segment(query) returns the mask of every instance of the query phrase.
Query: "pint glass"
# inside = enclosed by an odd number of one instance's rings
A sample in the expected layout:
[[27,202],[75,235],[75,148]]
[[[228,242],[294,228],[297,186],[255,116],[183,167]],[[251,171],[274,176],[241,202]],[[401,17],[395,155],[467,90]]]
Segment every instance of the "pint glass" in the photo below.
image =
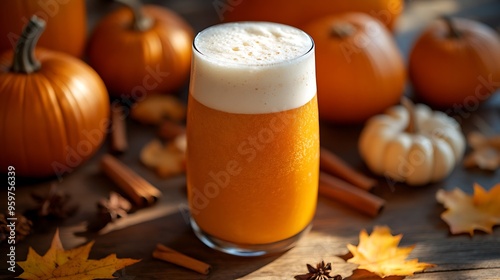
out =
[[192,227],[196,235],[208,246],[234,255],[253,256],[288,250],[309,228],[316,209],[319,166],[319,129],[316,91],[314,45],[312,39],[301,30],[281,24],[261,22],[221,23],[205,29],[196,36],[193,45],[193,59],[188,101],[187,132],[187,185]]

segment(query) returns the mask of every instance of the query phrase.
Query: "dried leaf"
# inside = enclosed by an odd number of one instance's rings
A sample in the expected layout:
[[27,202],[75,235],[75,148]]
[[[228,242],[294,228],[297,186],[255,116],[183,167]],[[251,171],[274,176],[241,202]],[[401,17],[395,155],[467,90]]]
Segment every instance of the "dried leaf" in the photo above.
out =
[[113,275],[116,271],[140,261],[138,260],[126,258],[122,259],[118,259],[114,253],[100,260],[89,260],[88,256],[92,247],[94,242],[69,250],[64,250],[59,235],[58,229],[53,238],[51,246],[44,256],[40,256],[30,247],[26,261],[18,262],[18,265],[25,271],[16,278],[32,280],[31,279],[41,280],[50,279],[54,280],[61,279],[83,280],[100,279],[114,279]]
[[134,105],[131,110],[131,117],[140,122],[146,124],[158,125],[162,123],[164,119],[170,119],[176,121],[181,121],[185,119],[186,115],[186,108],[184,104],[174,96],[162,94],[153,94],[147,96],[145,99],[135,104]]
[[410,276],[417,272],[422,271],[427,268],[435,266],[434,264],[424,263],[419,263],[417,259],[408,260],[406,259],[413,249],[415,245],[402,248],[397,247],[403,234],[392,236],[389,228],[385,226],[376,226],[370,236],[366,231],[362,230],[359,235],[360,239],[358,247],[350,244],[347,245],[349,250],[354,256],[347,261],[359,265],[358,269],[364,269],[376,274],[381,277],[391,276]]
[[488,170],[493,171],[497,169],[500,165],[500,136],[496,135],[495,136],[487,137],[479,132],[472,132],[468,134],[467,140],[470,147],[471,145],[472,151],[464,158],[463,162],[464,166],[468,168],[477,167],[484,170]]
[[148,167],[153,169],[161,177],[167,177],[183,173],[185,170],[185,137],[182,135],[166,145],[163,145],[159,140],[155,139],[142,148],[140,156],[141,162]]
[[491,234],[494,225],[500,225],[500,184],[496,185],[488,192],[478,184],[474,184],[474,193],[471,197],[457,187],[449,192],[442,189],[438,190],[436,197],[437,201],[443,204],[447,210],[441,214],[441,217],[450,227],[451,234],[468,233],[472,236],[475,230],[481,230]]
[[158,135],[161,139],[167,140],[171,140],[176,138],[178,136],[185,134],[186,130],[185,126],[171,120],[164,120],[160,126],[159,128]]

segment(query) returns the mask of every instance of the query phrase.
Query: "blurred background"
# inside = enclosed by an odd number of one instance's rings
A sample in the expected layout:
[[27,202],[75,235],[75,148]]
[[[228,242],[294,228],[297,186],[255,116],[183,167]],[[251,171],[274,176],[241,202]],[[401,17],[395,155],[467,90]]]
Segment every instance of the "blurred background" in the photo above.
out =
[[[496,0],[405,0],[405,7],[401,16],[397,21],[395,29],[396,39],[404,54],[408,53],[412,41],[407,39],[414,38],[416,34],[420,31],[432,20],[442,15],[450,15],[467,18],[480,21],[500,31],[500,1]],[[224,1],[231,3],[239,3],[245,0],[143,0],[142,3],[149,3],[167,7],[177,12],[187,20],[191,24],[195,31],[199,31],[210,25],[220,23],[221,19],[218,14],[216,5]],[[103,0],[86,0],[89,23],[88,30],[92,30],[95,25],[97,20],[116,7],[118,4]],[[229,9],[225,14],[230,13]]]

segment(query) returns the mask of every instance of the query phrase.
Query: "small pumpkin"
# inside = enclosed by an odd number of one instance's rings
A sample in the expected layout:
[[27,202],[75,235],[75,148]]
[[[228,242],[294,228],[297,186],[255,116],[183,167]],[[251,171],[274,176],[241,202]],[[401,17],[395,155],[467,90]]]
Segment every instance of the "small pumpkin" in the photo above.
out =
[[372,117],[366,124],[361,133],[359,143],[359,149],[361,156],[373,173],[390,178],[395,181],[404,182],[409,185],[423,185],[439,181],[447,177],[462,157],[465,149],[465,140],[459,125],[454,119],[439,111],[433,111],[428,106],[421,104],[414,106],[412,102],[407,99],[403,99],[403,106],[399,105],[390,108],[383,114]]
[[448,108],[454,106],[465,106],[475,108],[481,102],[487,99],[499,88],[500,74],[500,38],[493,29],[479,22],[461,18],[450,18],[446,17],[433,23],[419,36],[410,53],[409,66],[409,72],[411,81],[415,90],[415,94],[424,102],[440,108]]
[[83,55],[86,42],[87,32],[87,24],[85,0],[47,1],[23,0],[5,0],[0,2],[0,10],[3,14],[0,18],[0,53],[12,50],[21,34],[23,27],[31,16],[35,15],[46,21],[46,28],[43,34],[39,39],[38,46],[66,53],[78,57]]
[[303,0],[252,0],[248,1],[240,0],[226,0],[224,5],[220,5],[224,0],[216,0],[214,6],[221,20],[228,21],[246,21],[250,20],[267,21],[271,21],[299,27],[315,19],[329,15],[351,12],[360,12],[368,14],[380,20],[388,29],[393,30],[397,21],[401,14],[404,8],[404,0]]
[[319,111],[321,119],[342,123],[359,123],[397,103],[403,93],[406,80],[406,70],[402,56],[392,36],[379,21],[368,15],[360,13],[347,13],[320,18],[303,27],[303,30],[312,36],[315,42],[316,50],[316,63]]
[[138,0],[119,0],[125,6],[107,15],[99,22],[90,39],[88,55],[90,65],[97,71],[104,81],[111,95],[137,98],[142,97],[148,92],[155,91],[162,92],[176,90],[186,82],[190,69],[191,44],[194,36],[191,27],[177,14],[163,7],[151,5],[142,6]]
[[0,168],[6,171],[8,166],[14,166],[16,175],[31,177],[44,177],[54,175],[60,176],[71,171],[89,158],[97,151],[104,139],[107,129],[109,110],[109,99],[104,83],[93,69],[75,57],[62,53],[39,48],[34,50],[37,41],[45,26],[45,22],[35,16],[30,19],[24,30],[14,52],[10,51],[0,58],[0,128]]

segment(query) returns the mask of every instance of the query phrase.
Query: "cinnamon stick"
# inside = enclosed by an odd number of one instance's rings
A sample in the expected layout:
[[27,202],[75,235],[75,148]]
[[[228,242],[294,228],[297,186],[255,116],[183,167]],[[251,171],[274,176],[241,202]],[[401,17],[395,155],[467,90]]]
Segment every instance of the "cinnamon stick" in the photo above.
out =
[[324,172],[320,172],[319,187],[319,194],[336,200],[372,217],[377,216],[380,212],[385,204],[385,200],[365,191],[355,187],[349,183]]
[[321,147],[320,152],[320,168],[325,171],[332,174],[337,176],[347,181],[355,186],[367,191],[372,190],[377,183],[377,181],[362,174],[354,169],[339,157],[325,148]]
[[122,106],[118,104],[114,104],[111,111],[111,150],[114,152],[121,153],[125,152],[128,148],[128,147],[125,118],[123,111],[124,111]]
[[161,192],[156,188],[135,172],[117,159],[113,155],[105,154],[101,160],[101,168],[105,174],[119,186],[131,199],[137,206],[141,206],[153,204],[161,196]]
[[202,274],[206,275],[211,271],[211,266],[205,263],[200,261],[178,252],[172,249],[161,244],[157,244],[157,246],[153,253],[154,258],[158,259],[178,265],[192,270]]

